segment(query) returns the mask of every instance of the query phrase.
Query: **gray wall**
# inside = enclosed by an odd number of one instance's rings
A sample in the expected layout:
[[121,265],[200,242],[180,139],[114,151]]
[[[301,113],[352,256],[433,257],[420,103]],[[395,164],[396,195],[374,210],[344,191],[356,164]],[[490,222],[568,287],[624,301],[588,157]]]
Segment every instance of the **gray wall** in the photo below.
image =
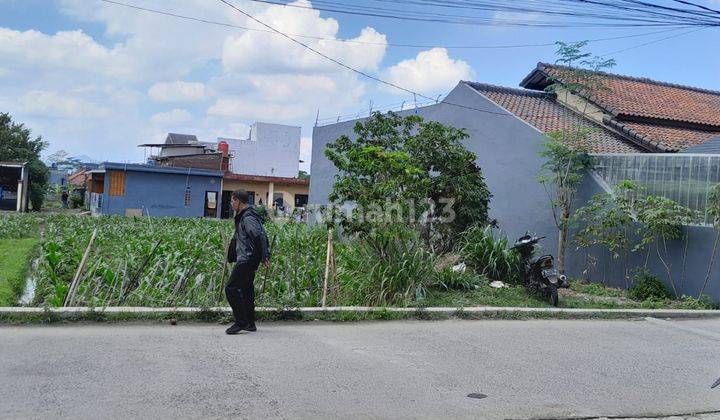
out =
[[[469,109],[443,103],[417,109],[417,114],[428,120],[432,120],[460,128],[465,128],[470,136],[466,141],[467,148],[477,154],[477,162],[482,169],[489,188],[493,195],[490,205],[491,217],[497,218],[500,226],[513,241],[527,230],[549,237],[544,246],[551,252],[555,253],[557,236],[547,198],[543,188],[536,178],[543,160],[539,155],[544,139],[542,133],[489,100],[467,85],[460,83],[443,101],[475,108]],[[336,171],[334,166],[324,155],[325,146],[344,134],[354,138],[353,128],[357,120],[324,126],[314,127],[310,192],[309,203],[314,204],[327,204]],[[504,113],[508,115],[499,115],[480,112],[475,109]],[[410,115],[416,110],[410,110],[399,114]]]
[[[708,227],[688,226],[683,228],[683,239],[666,242],[672,267],[671,272],[679,295],[686,295],[697,297],[707,274],[713,244],[717,231]],[[607,250],[599,247],[578,250],[571,244],[568,250],[567,273],[573,277],[582,278],[595,282],[601,282],[611,286],[625,288],[632,285],[624,280],[626,267],[631,276],[635,270],[644,266],[647,252],[631,253],[629,258],[613,259]],[[594,177],[587,175],[577,194],[576,208],[584,205],[593,195],[606,192],[605,188]],[[648,270],[661,278],[672,292],[670,280],[666,270],[653,247],[648,260]],[[716,301],[720,301],[720,261],[715,262],[705,293]],[[685,253],[686,239],[687,237],[687,253]]]

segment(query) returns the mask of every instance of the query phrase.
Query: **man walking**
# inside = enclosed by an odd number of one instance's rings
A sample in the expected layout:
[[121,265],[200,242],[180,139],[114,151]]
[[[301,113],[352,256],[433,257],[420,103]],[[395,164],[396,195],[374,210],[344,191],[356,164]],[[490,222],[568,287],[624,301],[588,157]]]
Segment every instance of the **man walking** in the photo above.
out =
[[68,193],[66,190],[63,190],[61,195],[62,207],[62,208],[66,209],[69,208],[68,203],[69,194]]
[[231,205],[235,213],[235,232],[228,251],[228,261],[236,263],[232,271],[229,282],[225,289],[227,298],[233,312],[235,323],[226,330],[226,334],[236,334],[242,331],[256,331],[255,320],[254,291],[254,279],[256,270],[261,262],[268,268],[270,264],[270,254],[267,236],[263,226],[262,219],[253,206],[249,205],[249,196],[245,190],[235,190],[231,196]]

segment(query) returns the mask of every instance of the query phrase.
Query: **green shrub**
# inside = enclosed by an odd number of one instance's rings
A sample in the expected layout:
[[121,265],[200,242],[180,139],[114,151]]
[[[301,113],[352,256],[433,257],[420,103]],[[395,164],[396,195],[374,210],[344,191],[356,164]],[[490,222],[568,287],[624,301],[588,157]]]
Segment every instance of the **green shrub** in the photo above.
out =
[[652,301],[671,299],[672,296],[663,282],[656,276],[647,271],[639,271],[634,277],[634,286],[629,291],[628,295],[631,299],[639,301],[654,300]]
[[494,235],[492,228],[475,225],[463,233],[460,240],[460,253],[464,262],[474,269],[478,275],[494,280],[500,280],[508,283],[517,284],[522,281],[522,271],[520,255],[509,247],[509,242],[506,236]]
[[83,201],[84,201],[83,197],[77,194],[71,194],[70,197],[70,208],[76,209],[77,208],[81,208],[83,205]]
[[700,310],[707,310],[718,309],[718,305],[713,302],[709,297],[704,295],[701,299],[697,299],[693,297],[689,296],[683,296],[680,306],[681,309]]
[[487,283],[487,281],[469,269],[463,272],[454,272],[451,267],[446,267],[436,273],[435,282],[434,287],[445,290],[475,290]]
[[397,225],[381,230],[376,230],[365,235],[361,238],[348,243],[346,247],[336,250],[338,277],[340,284],[340,301],[352,305],[384,306],[393,305],[405,305],[424,296],[434,277],[435,256],[425,246],[417,232],[401,226]]

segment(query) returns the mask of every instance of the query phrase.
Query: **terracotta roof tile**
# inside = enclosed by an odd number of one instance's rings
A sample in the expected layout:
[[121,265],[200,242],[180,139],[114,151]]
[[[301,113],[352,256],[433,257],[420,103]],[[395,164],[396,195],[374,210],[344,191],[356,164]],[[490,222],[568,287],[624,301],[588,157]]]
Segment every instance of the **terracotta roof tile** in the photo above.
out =
[[622,125],[636,132],[647,139],[656,142],[665,144],[669,148],[677,150],[683,150],[690,147],[698,145],[714,137],[720,136],[720,131],[709,131],[659,125],[637,122],[621,122]]
[[[598,72],[598,79],[604,88],[585,95],[591,100],[620,119],[631,119],[627,117],[637,117],[669,121],[683,122],[720,128],[720,92],[656,81],[644,78],[638,78],[608,73]],[[537,68],[547,75],[562,80],[564,67],[540,63]]]
[[589,128],[593,129],[587,137],[586,143],[582,145],[593,153],[638,153],[647,152],[648,150],[627,140],[621,136],[599,125],[584,119],[580,115],[568,111],[562,106],[556,103],[552,95],[528,90],[513,89],[478,83],[467,82],[467,84],[489,99],[522,119],[542,132],[547,133],[564,129],[571,125],[576,127]]

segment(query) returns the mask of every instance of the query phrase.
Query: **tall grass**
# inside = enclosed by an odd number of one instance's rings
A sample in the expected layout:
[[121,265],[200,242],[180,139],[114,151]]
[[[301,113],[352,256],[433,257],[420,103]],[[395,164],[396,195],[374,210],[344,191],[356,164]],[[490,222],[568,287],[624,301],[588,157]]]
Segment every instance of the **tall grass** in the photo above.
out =
[[408,229],[394,228],[387,231],[375,232],[353,242],[342,250],[338,266],[341,300],[347,304],[375,306],[396,305],[406,305],[424,296],[434,277],[435,256],[425,247],[417,232]]
[[522,269],[520,255],[510,248],[508,237],[499,233],[495,233],[491,227],[476,226],[472,227],[463,233],[459,243],[459,251],[464,262],[474,269],[476,273],[489,279],[502,281],[514,284],[520,283],[522,278]]
[[320,226],[310,227],[304,223],[289,222],[284,224],[268,223],[266,227],[272,250],[272,263],[269,270],[261,269],[257,274],[255,283],[258,290],[258,299],[260,303],[275,306],[317,306],[321,299],[321,292],[324,279],[327,244],[327,231]]

